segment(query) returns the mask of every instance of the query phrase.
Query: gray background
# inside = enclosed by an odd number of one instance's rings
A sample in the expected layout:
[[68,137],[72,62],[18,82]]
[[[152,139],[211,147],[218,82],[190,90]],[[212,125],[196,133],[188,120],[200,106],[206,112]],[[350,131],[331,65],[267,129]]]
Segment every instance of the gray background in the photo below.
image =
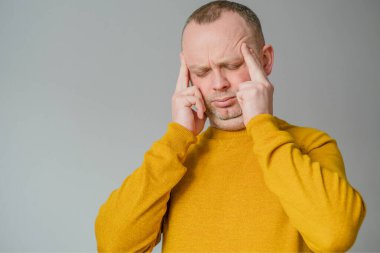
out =
[[[155,140],[163,135],[171,118],[171,100],[179,67],[180,33],[186,17],[195,9],[207,1],[82,1],[7,1],[1,0],[0,6],[0,251],[95,251],[94,222],[99,207],[130,173],[140,165],[144,154]],[[380,160],[379,120],[380,42],[380,1],[288,1],[239,1],[253,8],[261,19],[266,40],[275,47],[275,65],[270,79],[275,86],[274,103],[274,114],[293,124],[318,128],[327,132],[336,139],[345,160],[347,175],[352,185],[361,192],[367,204],[367,215],[352,251],[380,251],[380,208],[379,164]],[[154,251],[160,253],[161,243]]]

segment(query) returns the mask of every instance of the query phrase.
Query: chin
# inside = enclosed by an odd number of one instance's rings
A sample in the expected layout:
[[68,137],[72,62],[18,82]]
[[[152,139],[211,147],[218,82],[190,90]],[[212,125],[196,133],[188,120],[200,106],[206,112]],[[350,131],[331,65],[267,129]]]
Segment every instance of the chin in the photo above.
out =
[[238,116],[238,117],[226,120],[222,120],[218,118],[213,115],[213,117],[209,117],[210,122],[210,126],[223,130],[230,131],[234,131],[241,130],[245,128],[243,117],[242,115]]
[[233,106],[225,108],[219,108],[211,106],[207,107],[206,113],[208,117],[210,122],[210,126],[223,130],[230,131],[235,131],[240,130],[245,128],[243,116],[242,111],[239,104],[235,103]]

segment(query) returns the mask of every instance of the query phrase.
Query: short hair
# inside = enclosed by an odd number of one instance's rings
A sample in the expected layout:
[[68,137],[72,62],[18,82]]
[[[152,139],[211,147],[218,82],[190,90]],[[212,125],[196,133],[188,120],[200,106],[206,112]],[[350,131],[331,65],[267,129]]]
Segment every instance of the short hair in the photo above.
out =
[[222,13],[229,11],[236,13],[242,17],[250,28],[254,37],[257,49],[259,49],[259,46],[263,46],[265,43],[260,21],[258,17],[251,9],[246,6],[242,4],[230,1],[222,0],[216,0],[208,3],[202,6],[197,9],[188,17],[184,26],[182,30],[182,36],[183,38],[183,33],[188,24],[193,21],[197,24],[206,24],[211,23],[219,19]]

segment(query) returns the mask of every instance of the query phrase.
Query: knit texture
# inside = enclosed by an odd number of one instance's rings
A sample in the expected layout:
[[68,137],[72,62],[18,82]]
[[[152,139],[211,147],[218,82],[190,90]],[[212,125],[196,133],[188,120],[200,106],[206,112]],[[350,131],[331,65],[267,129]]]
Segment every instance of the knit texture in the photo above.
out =
[[166,133],[161,139],[155,142],[145,154],[142,165],[126,178],[121,187],[115,190],[101,207],[95,223],[96,238],[99,252],[151,252],[154,246],[160,242],[162,233],[162,252],[345,252],[353,245],[366,213],[366,206],[360,194],[350,185],[345,174],[344,163],[335,139],[322,131],[314,128],[295,126],[275,116],[268,114],[260,114],[249,121],[245,129],[237,131],[226,131],[210,127],[197,136],[178,123],[170,122]]

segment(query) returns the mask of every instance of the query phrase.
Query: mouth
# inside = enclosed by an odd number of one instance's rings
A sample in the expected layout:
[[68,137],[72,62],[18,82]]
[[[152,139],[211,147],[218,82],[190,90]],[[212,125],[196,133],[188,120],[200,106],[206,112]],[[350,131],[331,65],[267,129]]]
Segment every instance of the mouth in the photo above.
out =
[[220,107],[223,108],[228,107],[234,104],[234,103],[236,99],[236,97],[234,96],[230,97],[227,97],[219,99],[217,99],[212,102],[216,107]]

